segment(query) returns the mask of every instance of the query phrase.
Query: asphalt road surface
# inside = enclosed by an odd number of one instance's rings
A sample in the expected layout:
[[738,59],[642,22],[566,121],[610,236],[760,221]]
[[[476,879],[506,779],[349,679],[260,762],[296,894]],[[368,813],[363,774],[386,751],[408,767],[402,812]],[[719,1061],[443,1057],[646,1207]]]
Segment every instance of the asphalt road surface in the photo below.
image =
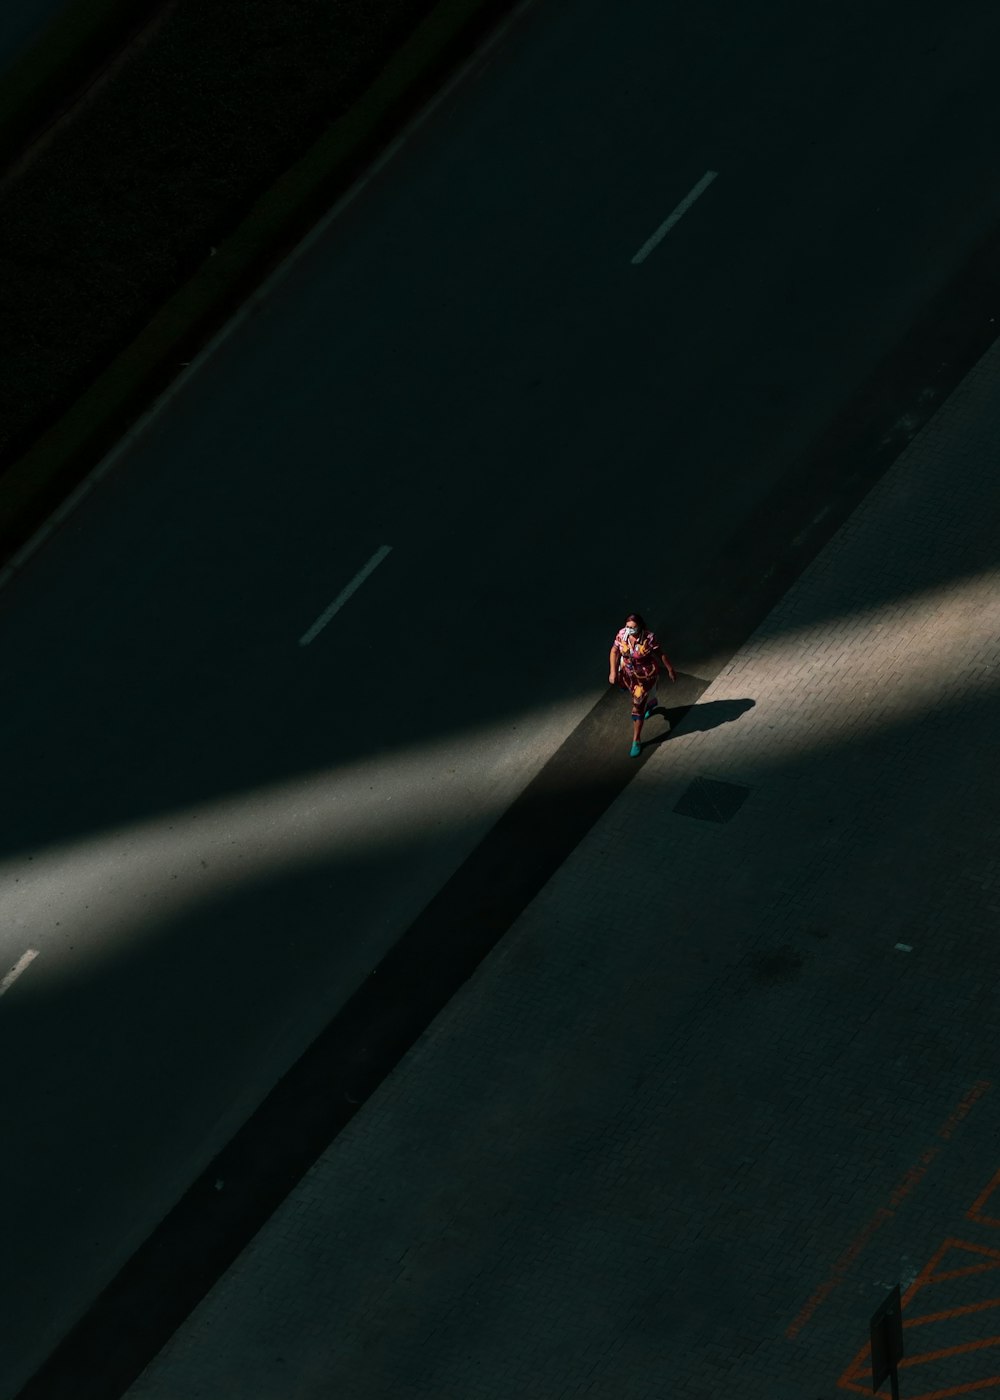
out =
[[[671,648],[672,609],[772,493],[796,490],[827,425],[888,356],[904,355],[909,328],[998,225],[999,10],[985,0],[819,0],[814,4],[605,5],[538,0],[132,442],[115,468],[0,596],[0,643],[5,663],[0,963],[20,972],[1,994],[4,1270],[0,1274],[0,1396],[12,1394],[605,690],[609,642],[627,609],[643,609]],[[632,259],[711,171],[716,173],[642,262]],[[373,569],[308,644],[301,640],[385,545]],[[621,753],[631,738],[622,696]]]

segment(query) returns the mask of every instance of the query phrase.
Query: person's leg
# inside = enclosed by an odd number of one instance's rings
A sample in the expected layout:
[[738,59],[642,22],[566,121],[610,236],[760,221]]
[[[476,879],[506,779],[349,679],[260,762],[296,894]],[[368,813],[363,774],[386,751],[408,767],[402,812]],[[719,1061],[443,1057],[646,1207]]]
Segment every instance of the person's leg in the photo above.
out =
[[640,750],[640,746],[639,742],[643,724],[643,719],[641,714],[632,714],[633,726],[633,740],[630,752],[631,757],[637,756]]

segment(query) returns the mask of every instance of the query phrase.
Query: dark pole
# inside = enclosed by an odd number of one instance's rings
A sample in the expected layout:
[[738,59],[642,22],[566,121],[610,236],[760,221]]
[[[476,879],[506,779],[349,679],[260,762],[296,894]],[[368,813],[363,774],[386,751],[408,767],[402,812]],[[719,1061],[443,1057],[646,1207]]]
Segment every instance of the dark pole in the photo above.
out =
[[873,1392],[877,1393],[888,1376],[891,1382],[891,1400],[899,1400],[898,1365],[904,1354],[900,1288],[898,1283],[870,1319],[870,1331]]

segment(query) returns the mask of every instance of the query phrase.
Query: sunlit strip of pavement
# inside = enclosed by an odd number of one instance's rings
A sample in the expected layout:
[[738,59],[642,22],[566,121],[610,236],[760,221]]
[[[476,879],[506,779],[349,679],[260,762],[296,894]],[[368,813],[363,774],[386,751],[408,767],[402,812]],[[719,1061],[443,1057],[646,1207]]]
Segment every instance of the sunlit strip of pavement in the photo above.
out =
[[0,862],[0,927],[5,949],[20,951],[28,931],[41,947],[57,927],[73,931],[73,955],[46,962],[46,976],[72,976],[85,961],[115,956],[117,938],[140,939],[199,903],[341,856],[347,861],[358,853],[434,841],[444,826],[466,826],[495,817],[515,795],[524,777],[503,764],[513,734],[533,732],[533,744],[525,747],[527,764],[536,738],[555,747],[591,705],[591,697],[583,695],[412,749],[394,752],[156,816],[64,844],[24,850]]
[[[9,938],[28,928],[37,939],[36,910],[46,909],[46,924],[75,928],[75,962],[58,964],[64,974],[85,959],[114,955],[113,939],[99,933],[113,927],[119,936],[144,937],[198,902],[327,860],[431,838],[443,826],[460,827],[472,818],[499,816],[504,793],[491,762],[468,763],[470,749],[488,757],[515,731],[541,726],[565,733],[588,701],[576,696],[565,704],[465,732],[408,752],[388,754],[162,815],[70,844],[21,853],[0,863],[0,920]],[[852,742],[861,706],[866,734],[941,710],[947,703],[949,677],[962,671],[962,699],[996,693],[1000,680],[994,645],[1000,632],[1000,591],[996,574],[955,580],[921,594],[769,636],[764,626],[741,652],[741,666],[752,656],[760,679],[752,700],[767,725],[748,750],[745,725],[724,725],[711,741],[715,767],[730,754],[745,776],[763,775],[771,765],[786,765],[819,746],[828,749]],[[856,647],[878,650],[880,669],[859,679],[843,666],[846,656]],[[629,736],[624,721],[615,741],[624,754]],[[655,716],[644,731],[647,741],[662,732]],[[924,642],[930,628],[936,639],[932,658]],[[669,706],[672,687],[663,682],[660,699]],[[574,781],[584,787],[588,774],[581,766]],[[725,682],[725,671],[712,690],[717,695]],[[808,678],[803,680],[803,657],[809,660]],[[671,742],[676,756],[683,732]]]

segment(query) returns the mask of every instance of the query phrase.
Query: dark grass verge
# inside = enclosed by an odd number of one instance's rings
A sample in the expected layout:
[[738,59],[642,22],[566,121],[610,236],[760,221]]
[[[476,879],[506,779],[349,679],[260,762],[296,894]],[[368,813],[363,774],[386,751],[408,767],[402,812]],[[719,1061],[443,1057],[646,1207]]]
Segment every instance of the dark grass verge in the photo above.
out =
[[0,358],[10,369],[0,386],[0,562],[7,562],[195,353],[374,158],[493,26],[514,8],[515,0],[367,0],[225,0],[180,0],[153,37],[0,192]]
[[163,6],[164,0],[68,0],[34,43],[3,75],[0,84],[0,172],[5,172],[13,161],[80,97],[96,75]]

